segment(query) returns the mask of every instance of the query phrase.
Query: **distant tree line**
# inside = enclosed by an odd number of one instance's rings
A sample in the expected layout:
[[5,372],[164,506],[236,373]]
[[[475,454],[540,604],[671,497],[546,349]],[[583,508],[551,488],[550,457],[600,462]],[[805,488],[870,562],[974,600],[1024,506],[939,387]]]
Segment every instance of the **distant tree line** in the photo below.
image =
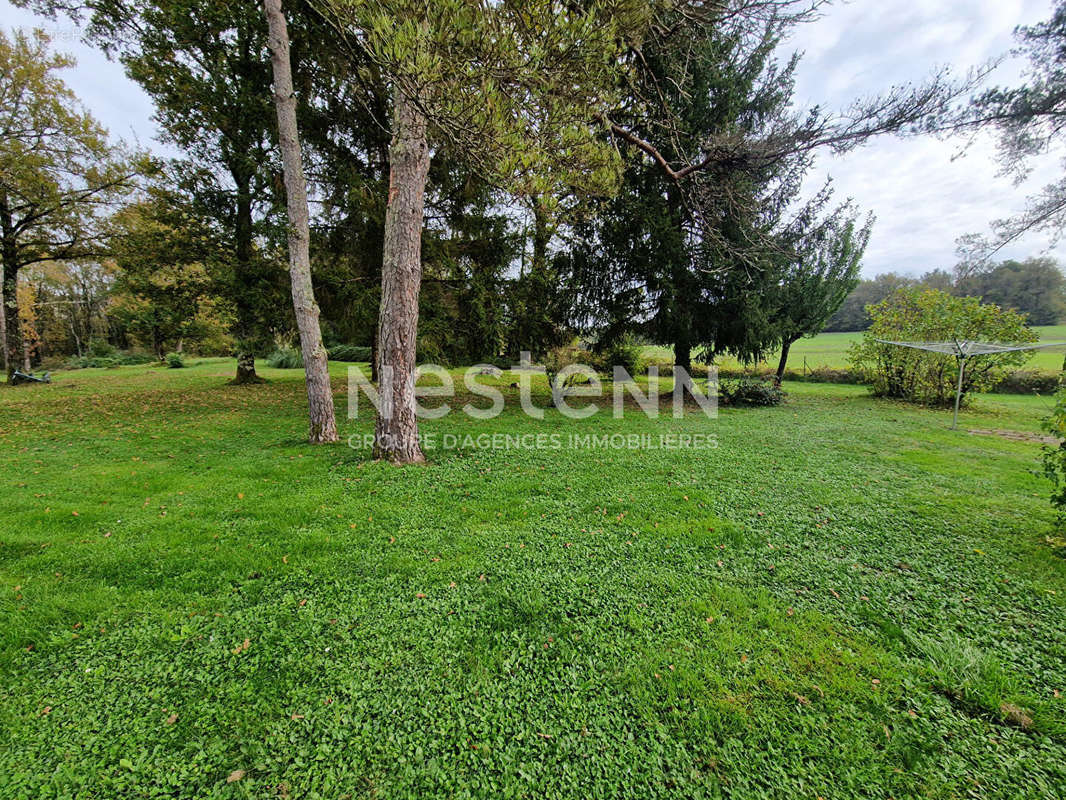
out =
[[917,287],[941,290],[958,297],[977,297],[982,301],[1027,314],[1029,325],[1055,325],[1066,319],[1066,279],[1057,261],[1049,257],[1034,257],[1023,261],[1007,260],[997,264],[982,265],[963,262],[950,272],[942,269],[933,270],[917,278],[890,272],[860,281],[827,322],[825,330],[830,332],[863,331],[870,327],[871,319],[866,307],[882,302],[901,288]]

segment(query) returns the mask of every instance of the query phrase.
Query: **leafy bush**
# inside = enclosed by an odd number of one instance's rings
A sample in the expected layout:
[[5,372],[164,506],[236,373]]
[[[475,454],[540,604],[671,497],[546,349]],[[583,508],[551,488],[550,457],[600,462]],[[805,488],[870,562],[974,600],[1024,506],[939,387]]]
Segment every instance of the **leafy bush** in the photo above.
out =
[[328,359],[343,362],[369,362],[372,357],[372,347],[350,345],[346,344],[339,344],[328,349]]
[[727,405],[746,406],[774,406],[782,404],[787,394],[777,385],[776,381],[751,378],[730,379],[719,380],[719,398],[720,402]]
[[118,350],[105,340],[95,340],[90,342],[88,350],[88,356],[94,358],[116,358],[118,355]]
[[97,355],[73,356],[65,362],[64,368],[69,369],[106,368],[115,368],[121,366],[137,365],[149,363],[155,360],[150,356],[139,353],[125,353],[112,349],[112,355]]
[[[876,395],[944,406],[954,403],[957,377],[957,361],[955,356],[882,343],[878,339],[898,341],[934,341],[977,340],[1018,343],[1035,342],[1038,337],[1025,323],[1025,315],[990,304],[982,304],[978,298],[953,296],[939,290],[905,288],[867,309],[873,321],[863,339],[850,348],[848,358],[852,368],[867,375]],[[1029,357],[1023,350],[968,358],[962,394],[990,389]]]
[[1061,439],[1058,445],[1045,445],[1043,455],[1044,472],[1054,485],[1051,497],[1052,504],[1059,510],[1060,523],[1066,523],[1066,389],[1062,389],[1056,396],[1056,403],[1052,412],[1043,422],[1043,427],[1046,432]]
[[542,358],[545,371],[553,396],[553,402],[558,406],[559,398],[565,396],[568,388],[589,382],[587,378],[580,374],[572,374],[560,381],[559,373],[569,366],[585,364],[591,367],[589,363],[592,359],[589,351],[573,346],[561,346],[551,350]]
[[271,367],[279,369],[300,369],[304,366],[301,352],[291,347],[280,347],[271,353],[267,358],[267,363]]
[[643,369],[646,375],[652,367],[657,368],[657,374],[661,377],[668,377],[673,375],[673,359],[669,357],[657,357],[653,358],[644,358]]
[[616,341],[593,359],[590,365],[608,376],[613,376],[614,367],[619,366],[625,369],[630,376],[636,376],[641,374],[645,371],[644,360],[639,346],[630,337],[625,337]]
[[164,357],[168,368],[175,369],[184,368],[186,365],[182,354],[175,352],[170,352]]

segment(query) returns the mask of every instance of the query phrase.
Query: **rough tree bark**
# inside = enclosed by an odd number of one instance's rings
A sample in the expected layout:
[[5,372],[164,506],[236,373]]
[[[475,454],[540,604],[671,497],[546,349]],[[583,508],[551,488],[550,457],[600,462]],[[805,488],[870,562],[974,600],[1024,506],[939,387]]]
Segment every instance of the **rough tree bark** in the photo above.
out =
[[379,376],[378,371],[379,367],[377,329],[375,328],[372,335],[371,352],[371,381],[376,384],[379,380]]
[[319,309],[314,296],[309,253],[309,212],[296,114],[296,104],[292,81],[288,31],[280,0],[263,0],[269,31],[268,41],[273,69],[276,107],[289,221],[288,242],[290,265],[291,288],[305,371],[310,420],[310,442],[315,443],[331,443],[339,440],[328,369],[326,350],[323,345],[319,320]]
[[11,383],[13,374],[18,367],[21,349],[21,333],[18,318],[18,310],[16,289],[17,285],[17,271],[5,268],[3,277],[2,300],[4,306],[5,344],[4,358],[7,381]]
[[5,374],[7,373],[9,362],[7,347],[6,316],[5,305],[3,295],[3,278],[4,272],[2,259],[0,259],[0,351],[3,355],[3,369]]
[[[237,341],[237,373],[231,383],[238,385],[265,383],[256,373],[253,340],[255,325],[254,299],[247,295],[252,291],[246,284],[238,288],[235,300],[237,323],[235,332]],[[251,180],[250,175],[234,175],[236,186],[235,248],[237,279],[238,283],[247,282],[252,268],[254,230],[253,226]]]
[[782,380],[787,364],[790,349],[792,342],[787,340],[783,344],[780,358],[776,374],[778,383]]
[[548,261],[548,246],[550,242],[552,233],[549,214],[544,202],[540,196],[534,196],[531,200],[534,219],[533,246],[531,265],[531,271],[539,271],[542,275],[547,271]]
[[3,306],[3,332],[4,364],[8,383],[11,383],[14,371],[18,368],[22,349],[18,310],[17,289],[18,267],[17,259],[18,253],[11,213],[8,204],[8,196],[0,193],[0,256],[3,266],[2,289],[0,289],[0,300]]
[[425,115],[398,85],[394,100],[392,143],[390,147],[390,183],[384,230],[382,284],[378,339],[378,351],[381,405],[375,428],[374,456],[399,464],[422,463],[425,459],[419,444],[414,392],[416,345],[421,275],[421,238],[424,210],[424,196],[430,162]]

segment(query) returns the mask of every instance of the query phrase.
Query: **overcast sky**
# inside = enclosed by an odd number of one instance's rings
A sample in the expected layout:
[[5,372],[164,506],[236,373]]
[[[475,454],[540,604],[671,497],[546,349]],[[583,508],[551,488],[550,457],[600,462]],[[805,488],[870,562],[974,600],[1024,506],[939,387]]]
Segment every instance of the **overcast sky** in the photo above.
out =
[[[1025,197],[1062,171],[1058,156],[1043,158],[1027,184],[1016,188],[1011,179],[999,176],[993,137],[981,136],[961,156],[962,141],[882,138],[843,157],[822,156],[810,182],[832,176],[839,197],[853,197],[862,208],[873,211],[877,220],[862,272],[867,276],[889,271],[917,274],[939,267],[949,268],[956,262],[955,239],[967,233],[987,233],[990,221],[1007,216],[1023,207]],[[833,5],[821,19],[799,28],[789,47],[806,53],[799,70],[797,100],[842,109],[853,98],[875,94],[887,85],[920,80],[941,66],[952,65],[961,76],[967,69],[1009,52],[1014,45],[1013,27],[1050,18],[1051,0],[855,0]],[[1033,236],[1004,251],[1004,257],[1036,256],[1048,250],[1048,236]],[[1018,80],[1027,62],[1023,59],[1007,59],[992,76],[992,81],[1009,85]],[[1051,252],[1066,265],[1066,245]]]
[[[994,142],[983,136],[960,155],[961,142],[943,142],[931,139],[881,139],[843,157],[820,156],[809,185],[818,186],[829,174],[840,198],[850,197],[878,218],[862,272],[867,276],[888,271],[918,274],[937,267],[950,268],[955,262],[955,239],[963,234],[987,232],[989,222],[1020,209],[1026,196],[1062,170],[1057,157],[1046,158],[1027,184],[1016,188],[1010,179],[997,176]],[[854,0],[834,4],[820,19],[797,30],[787,48],[806,52],[799,71],[797,101],[842,109],[854,98],[874,94],[891,84],[918,81],[945,64],[961,71],[1008,52],[1013,44],[1013,27],[1049,18],[1051,0]],[[0,0],[5,28],[41,26],[51,33],[57,48],[75,55],[79,63],[65,78],[87,108],[117,136],[163,152],[155,139],[151,100],[123,75],[122,69],[79,41],[78,31],[66,22],[45,21]],[[1005,252],[1004,256],[1021,257],[1040,254],[1048,248],[1047,237],[1033,236]],[[1007,84],[1016,80],[1025,63],[1009,59],[992,79]],[[1065,244],[1052,253],[1066,263]]]

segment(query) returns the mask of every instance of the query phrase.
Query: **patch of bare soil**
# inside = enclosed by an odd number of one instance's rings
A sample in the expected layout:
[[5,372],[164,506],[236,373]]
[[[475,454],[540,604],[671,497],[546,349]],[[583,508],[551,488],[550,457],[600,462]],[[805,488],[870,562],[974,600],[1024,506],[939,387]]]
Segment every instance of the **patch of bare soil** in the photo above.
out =
[[995,436],[1018,441],[1026,441],[1043,444],[1058,445],[1063,441],[1054,436],[1029,432],[1016,431],[1001,429],[971,429],[967,432],[973,435]]

